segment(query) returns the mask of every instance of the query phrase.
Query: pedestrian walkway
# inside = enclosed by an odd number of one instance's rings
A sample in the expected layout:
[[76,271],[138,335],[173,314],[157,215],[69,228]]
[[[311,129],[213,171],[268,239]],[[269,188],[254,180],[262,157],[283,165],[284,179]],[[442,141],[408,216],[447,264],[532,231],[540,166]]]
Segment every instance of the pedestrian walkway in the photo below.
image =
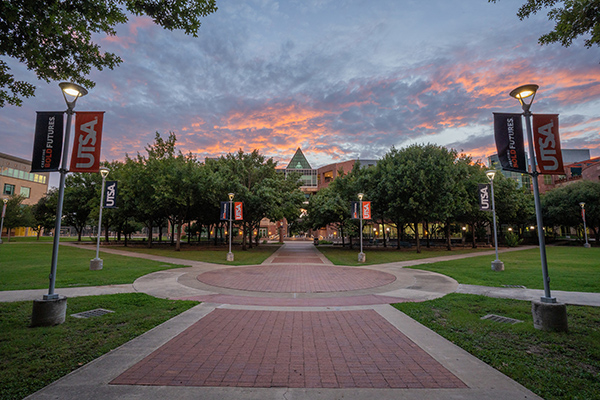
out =
[[197,399],[400,399],[540,399],[528,390],[390,306],[392,302],[428,300],[458,290],[459,286],[453,279],[435,273],[405,269],[395,263],[381,266],[339,267],[326,262],[311,243],[294,242],[285,245],[260,266],[235,267],[197,263],[193,267],[157,272],[138,279],[133,285],[134,290],[160,297],[197,299],[204,302],[66,376],[31,396],[32,399]]

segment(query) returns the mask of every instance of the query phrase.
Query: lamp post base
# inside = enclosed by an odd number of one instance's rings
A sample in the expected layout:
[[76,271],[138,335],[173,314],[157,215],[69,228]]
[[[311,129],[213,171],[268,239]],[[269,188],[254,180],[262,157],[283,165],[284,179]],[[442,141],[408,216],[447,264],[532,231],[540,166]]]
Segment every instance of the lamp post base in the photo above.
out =
[[499,260],[494,260],[496,261],[492,261],[491,266],[492,271],[504,271],[504,264],[503,262]]
[[532,314],[535,329],[548,331],[561,332],[568,332],[568,327],[566,305],[562,303],[550,303],[539,301],[532,301]]
[[584,248],[590,248],[591,247],[589,243],[585,243],[584,246]]
[[67,297],[58,295],[57,298],[33,300],[33,309],[32,314],[31,327],[48,326],[52,326],[61,324],[65,321],[67,305]]
[[365,261],[366,263],[366,254],[361,252],[361,253],[358,254],[358,262],[364,263]]
[[230,252],[228,252],[227,255],[227,261],[234,261],[234,253]]
[[103,260],[99,258],[95,258],[90,261],[90,265],[89,269],[92,270],[102,270],[103,266]]

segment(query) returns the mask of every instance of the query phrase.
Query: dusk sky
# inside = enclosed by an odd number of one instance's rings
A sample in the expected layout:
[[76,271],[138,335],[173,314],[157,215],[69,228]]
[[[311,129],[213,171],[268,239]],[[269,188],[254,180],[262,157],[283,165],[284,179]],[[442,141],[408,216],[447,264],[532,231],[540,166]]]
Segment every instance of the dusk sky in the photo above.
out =
[[[314,168],[346,159],[379,159],[393,146],[399,148],[416,143],[431,143],[448,146],[481,159],[496,152],[493,136],[493,112],[522,112],[518,103],[508,92],[522,84],[534,83],[540,86],[531,112],[560,114],[561,148],[590,148],[592,156],[600,156],[600,53],[597,47],[586,49],[581,38],[567,49],[559,45],[539,46],[537,37],[553,29],[544,12],[521,22],[515,14],[524,0],[501,0],[495,4],[482,0],[434,0],[422,1],[388,0],[361,1],[325,0],[217,0],[218,11],[204,19],[197,39],[178,31],[163,30],[146,17],[131,17],[128,24],[117,27],[117,37],[95,36],[102,49],[122,56],[124,62],[114,70],[94,71],[90,77],[97,83],[88,95],[78,100],[76,111],[106,111],[103,131],[102,160],[123,160],[126,153],[134,156],[154,140],[155,132],[176,134],[180,151],[194,153],[200,158],[215,157],[241,149],[248,153],[255,149],[285,165],[300,146]],[[0,151],[31,160],[36,111],[58,111],[67,109],[57,84],[37,81],[34,75],[14,61],[7,60],[17,78],[37,82],[36,98],[25,99],[22,107],[6,106],[0,110]]]

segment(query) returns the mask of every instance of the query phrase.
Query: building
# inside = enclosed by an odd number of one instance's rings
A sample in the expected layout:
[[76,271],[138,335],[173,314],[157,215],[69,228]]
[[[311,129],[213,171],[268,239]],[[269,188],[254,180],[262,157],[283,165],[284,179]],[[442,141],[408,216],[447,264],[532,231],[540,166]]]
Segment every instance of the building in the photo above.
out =
[[[31,173],[31,162],[21,158],[2,153],[0,153],[0,187],[2,190],[2,198],[7,198],[13,195],[22,195],[25,197],[23,204],[31,205],[35,204],[46,194],[48,189],[49,173]],[[17,228],[14,233],[17,236],[26,236],[36,234],[29,228]]]

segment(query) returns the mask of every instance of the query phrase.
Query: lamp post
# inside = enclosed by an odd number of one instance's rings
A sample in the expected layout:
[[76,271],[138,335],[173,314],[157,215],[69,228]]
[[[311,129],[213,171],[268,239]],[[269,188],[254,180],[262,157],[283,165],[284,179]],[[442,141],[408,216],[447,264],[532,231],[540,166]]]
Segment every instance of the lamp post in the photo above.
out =
[[99,250],[101,231],[101,226],[103,206],[104,199],[105,183],[106,178],[109,172],[109,168],[101,167],[100,172],[102,179],[101,196],[100,201],[99,218],[97,239],[96,250],[96,257],[90,261],[90,270],[101,270],[103,267],[103,260],[99,258]]
[[55,294],[55,287],[59,244],[64,197],[65,179],[68,171],[67,167],[70,139],[71,123],[77,99],[88,94],[87,90],[80,85],[63,82],[58,84],[62,91],[63,97],[67,105],[67,121],[64,138],[63,153],[61,164],[57,207],[53,243],[51,267],[51,271],[49,277],[49,289],[47,295],[43,295],[42,300],[34,300],[32,316],[32,326],[43,326],[60,324],[64,322],[66,315],[66,297]]
[[233,209],[233,205],[234,193],[230,193],[228,194],[229,200],[229,251],[227,255],[227,261],[234,261],[234,255],[232,252],[232,227]]
[[491,189],[492,207],[494,231],[494,236],[495,254],[496,258],[491,264],[491,269],[494,271],[504,271],[504,266],[503,262],[499,260],[498,253],[497,227],[496,217],[495,206],[494,185],[493,185],[496,172],[495,170],[489,170],[485,172],[490,183]]
[[590,248],[590,245],[588,241],[587,231],[585,215],[585,204],[584,202],[580,202],[579,204],[582,210],[582,217],[584,225],[584,229],[585,241],[584,248]]
[[3,205],[1,217],[0,228],[0,244],[4,243],[2,241],[1,235],[2,235],[4,219],[6,211],[7,205],[8,200],[4,198],[3,201]]
[[358,195],[360,212],[360,229],[359,227],[360,233],[360,252],[358,255],[358,262],[365,262],[366,260],[366,256],[363,251],[363,199],[364,195],[363,193],[359,193]]
[[539,174],[537,170],[533,144],[533,138],[531,122],[531,118],[532,114],[530,108],[532,104],[539,86],[534,84],[528,84],[519,87],[510,92],[510,96],[516,98],[521,104],[526,123],[527,136],[529,152],[529,156],[531,163],[532,186],[533,187],[536,215],[543,278],[544,294],[541,298],[541,302],[546,303],[556,303],[556,298],[552,298],[549,284],[550,280],[548,272],[544,233],[543,226],[542,211],[537,178]]

